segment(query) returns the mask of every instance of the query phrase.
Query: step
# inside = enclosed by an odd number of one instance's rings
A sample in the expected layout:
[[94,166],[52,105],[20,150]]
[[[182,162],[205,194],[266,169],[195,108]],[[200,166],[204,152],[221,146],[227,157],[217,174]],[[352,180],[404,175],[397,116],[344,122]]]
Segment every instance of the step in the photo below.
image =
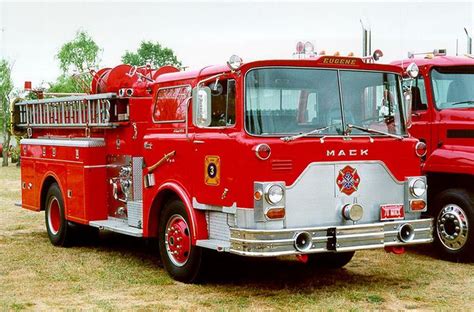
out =
[[106,220],[89,221],[89,225],[98,228],[101,230],[107,230],[127,235],[137,237],[143,237],[143,231],[144,230],[129,226],[126,219],[125,220],[114,218],[110,218]]
[[216,250],[220,252],[228,252],[230,249],[230,242],[216,239],[209,239],[205,240],[198,240],[196,241],[196,245],[202,247],[211,249]]

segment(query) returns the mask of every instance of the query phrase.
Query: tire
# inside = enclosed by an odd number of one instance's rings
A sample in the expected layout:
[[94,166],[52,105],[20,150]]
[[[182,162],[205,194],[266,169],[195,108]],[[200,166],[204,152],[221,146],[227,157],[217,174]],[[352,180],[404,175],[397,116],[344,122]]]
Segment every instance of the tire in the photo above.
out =
[[436,196],[433,209],[435,221],[434,239],[436,247],[442,258],[451,261],[468,261],[474,259],[474,194],[464,189],[447,189]]
[[342,252],[338,253],[329,253],[313,254],[309,255],[308,262],[309,264],[314,265],[321,268],[332,269],[338,269],[343,267],[351,261],[355,253],[356,252]]
[[159,248],[160,254],[164,268],[173,279],[187,283],[192,283],[198,281],[202,271],[202,260],[203,252],[201,248],[192,245],[191,239],[191,235],[189,227],[189,219],[184,204],[178,200],[172,200],[166,204],[160,216],[158,232]]
[[72,240],[72,232],[69,223],[65,218],[64,201],[59,186],[54,182],[49,188],[45,200],[45,220],[47,232],[50,240],[53,245],[65,247],[70,245]]

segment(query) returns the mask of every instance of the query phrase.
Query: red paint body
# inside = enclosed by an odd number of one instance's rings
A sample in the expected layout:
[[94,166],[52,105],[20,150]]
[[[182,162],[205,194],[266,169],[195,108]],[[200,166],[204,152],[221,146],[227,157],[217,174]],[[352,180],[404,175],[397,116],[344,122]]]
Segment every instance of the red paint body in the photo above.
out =
[[[401,66],[405,69],[410,63],[414,62],[418,65],[420,72],[419,76],[424,82],[426,92],[427,108],[423,109],[414,110],[412,116],[413,125],[409,130],[414,137],[418,138],[426,143],[428,149],[426,160],[423,165],[423,173],[428,174],[432,173],[437,174],[468,175],[474,176],[474,106],[467,108],[454,108],[438,109],[435,104],[431,74],[433,69],[440,68],[474,68],[474,59],[467,57],[436,56],[431,58],[421,58],[409,59],[393,62],[392,64]],[[466,133],[462,135],[448,135],[449,130],[460,130]],[[443,183],[452,183],[449,179]]]
[[[110,69],[103,69],[98,72],[92,86],[92,93],[103,92],[117,92],[123,88],[132,88],[135,94],[127,98],[129,109],[129,121],[122,122],[114,129],[91,128],[91,138],[105,138],[105,147],[79,148],[79,158],[75,147],[57,147],[53,156],[53,146],[21,145],[22,199],[24,208],[39,211],[42,207],[42,194],[50,178],[54,178],[58,183],[63,195],[72,190],[71,198],[65,197],[67,219],[83,224],[113,216],[117,208],[111,199],[111,189],[108,181],[111,177],[104,166],[112,157],[124,155],[144,157],[145,167],[152,166],[166,154],[176,150],[176,155],[155,170],[156,184],[143,190],[143,237],[156,237],[160,209],[171,194],[180,198],[188,211],[193,242],[208,238],[207,223],[204,212],[193,207],[192,198],[203,204],[228,207],[234,204],[238,207],[254,209],[254,181],[282,181],[291,186],[311,162],[360,161],[382,161],[396,180],[403,181],[409,176],[420,175],[420,161],[414,151],[417,139],[409,137],[402,140],[386,137],[375,137],[372,143],[368,135],[355,136],[349,141],[342,136],[326,137],[323,145],[319,138],[309,137],[285,143],[278,137],[260,137],[249,135],[244,128],[244,97],[243,78],[248,70],[258,67],[277,66],[383,71],[399,74],[403,73],[399,66],[366,63],[356,58],[347,58],[355,62],[335,64],[325,61],[326,57],[308,60],[283,60],[261,61],[244,64],[239,72],[233,74],[227,66],[213,66],[194,71],[178,72],[175,68],[167,67],[154,71],[138,70],[143,74],[153,78],[153,83],[144,82],[126,75],[132,68],[126,64]],[[173,86],[186,86],[195,87],[198,81],[219,73],[224,73],[236,80],[236,114],[234,127],[196,128],[190,118],[185,122],[154,123],[153,116],[172,115],[177,113],[163,108],[158,115],[153,113],[158,89]],[[44,128],[33,130],[32,138],[47,137],[84,138],[84,129]],[[204,160],[207,155],[220,155],[220,180],[218,185],[205,184]],[[271,157],[267,160],[261,160],[256,157],[254,149],[260,142],[271,146]],[[456,158],[472,168],[472,162]],[[334,150],[336,154],[328,156],[328,150]],[[187,112],[190,117],[192,108],[190,104]],[[149,149],[143,147],[148,144],[153,147]],[[369,149],[367,154],[358,152]],[[184,118],[182,111],[178,118]],[[148,174],[146,167],[142,174]]]

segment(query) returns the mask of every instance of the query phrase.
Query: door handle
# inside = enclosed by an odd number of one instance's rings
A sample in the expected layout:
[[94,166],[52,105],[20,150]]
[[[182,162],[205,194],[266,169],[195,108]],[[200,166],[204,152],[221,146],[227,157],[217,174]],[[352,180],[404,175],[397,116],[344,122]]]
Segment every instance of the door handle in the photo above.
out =
[[196,144],[204,144],[205,142],[206,141],[198,140],[194,140],[193,143]]
[[152,149],[153,145],[151,142],[145,142],[144,144],[144,148],[150,150]]

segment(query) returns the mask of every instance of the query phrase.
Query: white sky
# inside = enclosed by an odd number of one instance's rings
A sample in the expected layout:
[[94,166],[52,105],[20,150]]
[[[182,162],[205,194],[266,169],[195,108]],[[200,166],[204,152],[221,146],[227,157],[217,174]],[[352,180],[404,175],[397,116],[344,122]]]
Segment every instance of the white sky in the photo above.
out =
[[455,55],[457,37],[461,54],[466,52],[465,27],[473,34],[474,2],[397,2],[290,2],[262,1],[257,3],[240,1],[190,2],[179,1],[165,2],[99,2],[79,1],[49,2],[39,1],[29,2],[0,0],[0,58],[4,58],[13,63],[13,78],[17,87],[22,87],[24,80],[33,80],[33,86],[39,86],[42,81],[53,81],[60,74],[58,61],[55,57],[61,45],[72,39],[79,28],[87,31],[102,49],[100,57],[102,66],[112,67],[120,63],[120,59],[126,50],[136,50],[141,40],[153,40],[173,49],[184,65],[192,68],[224,63],[231,54],[237,54],[246,61],[258,59],[290,58],[297,41],[313,41],[317,51],[324,50],[329,53],[340,51],[344,54],[353,51],[357,55],[361,54],[361,33],[360,18],[368,19],[372,29],[372,49],[379,48],[386,54],[382,61],[387,62],[404,57],[409,50],[425,52],[438,48],[448,48],[448,54]]

